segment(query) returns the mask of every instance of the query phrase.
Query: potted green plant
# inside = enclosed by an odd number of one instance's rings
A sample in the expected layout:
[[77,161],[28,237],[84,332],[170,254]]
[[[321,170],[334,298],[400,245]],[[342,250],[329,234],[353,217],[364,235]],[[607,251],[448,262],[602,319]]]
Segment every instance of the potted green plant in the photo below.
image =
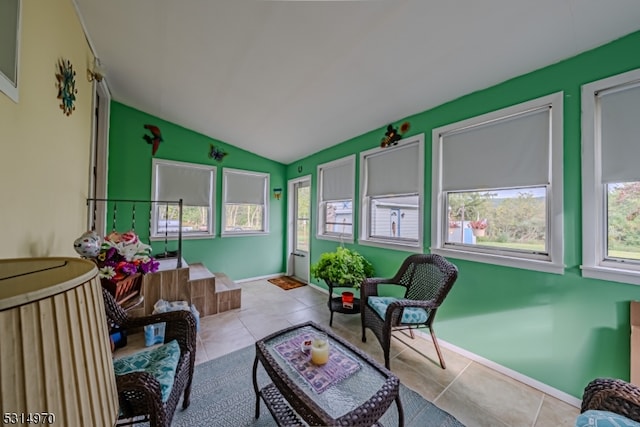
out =
[[314,278],[321,279],[334,287],[344,286],[353,287],[359,289],[361,283],[365,278],[373,276],[374,272],[372,264],[357,252],[344,247],[337,247],[336,251],[323,253],[316,264],[311,265],[310,269],[311,273]]

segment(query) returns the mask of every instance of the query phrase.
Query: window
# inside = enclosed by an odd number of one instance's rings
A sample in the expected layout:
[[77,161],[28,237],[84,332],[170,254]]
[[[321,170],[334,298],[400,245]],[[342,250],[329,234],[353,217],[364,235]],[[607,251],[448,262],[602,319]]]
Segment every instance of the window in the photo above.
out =
[[173,202],[183,199],[182,226],[183,238],[200,237],[211,237],[215,235],[213,226],[214,208],[214,196],[216,168],[212,166],[157,159],[152,159],[152,199],[166,203],[156,203],[152,213],[152,238],[164,238],[168,236],[177,236],[179,229],[179,211],[178,204]]
[[239,235],[268,233],[268,202],[269,174],[256,172],[223,168],[223,186],[224,208],[222,214],[223,225],[222,235]]
[[563,274],[562,173],[562,93],[558,93],[433,130],[432,251],[443,255],[483,262]]
[[583,255],[582,276],[628,283],[640,284],[640,169],[637,162],[640,157],[640,145],[637,140],[640,133],[640,121],[637,116],[640,109],[640,70],[633,71],[587,84],[582,87],[582,145]]
[[14,102],[18,102],[18,80],[19,58],[20,24],[21,0],[4,0],[0,2],[0,90],[9,96]]
[[362,197],[360,222],[362,226],[359,243],[396,249],[414,251],[422,251],[423,221],[423,194],[424,156],[423,152],[424,136],[423,134],[399,141],[398,145],[385,148],[377,148],[360,153],[360,192]]
[[317,166],[319,187],[317,192],[318,200],[319,219],[318,223],[317,238],[353,242],[353,204],[355,181],[355,154],[341,159]]

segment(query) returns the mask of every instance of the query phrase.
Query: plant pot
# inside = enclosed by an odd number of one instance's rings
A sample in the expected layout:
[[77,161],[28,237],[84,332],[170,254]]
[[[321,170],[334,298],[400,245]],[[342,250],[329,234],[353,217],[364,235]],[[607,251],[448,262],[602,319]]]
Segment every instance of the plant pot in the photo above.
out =
[[352,292],[344,291],[346,292],[342,292],[342,302],[345,303],[353,303],[354,298],[354,294]]
[[342,304],[343,308],[351,309],[353,308],[354,300],[354,295],[352,292],[346,291],[344,292],[343,292],[341,296],[342,300]]
[[486,230],[484,229],[473,229],[473,235],[477,237],[480,237],[485,236]]

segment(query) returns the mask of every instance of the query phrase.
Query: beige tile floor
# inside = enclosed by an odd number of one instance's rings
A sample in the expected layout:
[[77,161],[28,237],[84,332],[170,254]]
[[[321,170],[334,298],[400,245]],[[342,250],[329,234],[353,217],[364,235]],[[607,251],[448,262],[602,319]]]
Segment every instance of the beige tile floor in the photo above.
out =
[[[418,392],[426,399],[452,414],[468,427],[544,427],[573,426],[579,412],[577,408],[447,349],[442,348],[448,369],[442,370],[438,364],[437,354],[430,341],[418,337],[414,340],[399,334],[397,339],[392,340],[391,358],[391,368],[404,385]],[[197,344],[196,363],[204,362],[253,344],[262,337],[285,327],[310,320],[328,327],[329,321],[329,311],[327,307],[327,294],[311,286],[285,291],[264,279],[242,283],[242,305],[240,309],[201,318]],[[367,331],[367,343],[361,343],[360,316],[334,313],[333,328],[335,332],[383,363],[383,354],[377,341],[371,331]],[[412,349],[397,340],[410,342]]]

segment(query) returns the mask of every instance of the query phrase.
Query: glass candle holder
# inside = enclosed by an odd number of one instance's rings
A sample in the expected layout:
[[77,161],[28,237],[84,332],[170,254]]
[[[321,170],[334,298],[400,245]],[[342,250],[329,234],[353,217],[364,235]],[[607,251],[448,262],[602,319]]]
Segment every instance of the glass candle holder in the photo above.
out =
[[311,350],[311,362],[317,365],[323,365],[327,363],[329,359],[329,343],[328,339],[327,334],[323,332],[318,332],[320,333],[315,334],[312,341]]

